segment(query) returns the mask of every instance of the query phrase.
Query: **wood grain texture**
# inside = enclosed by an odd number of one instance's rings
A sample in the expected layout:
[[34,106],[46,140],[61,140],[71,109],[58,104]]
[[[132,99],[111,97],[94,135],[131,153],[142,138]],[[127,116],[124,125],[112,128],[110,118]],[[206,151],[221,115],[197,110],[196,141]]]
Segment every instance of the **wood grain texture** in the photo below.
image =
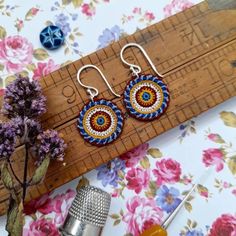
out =
[[[41,81],[44,93],[48,100],[48,113],[41,118],[45,128],[54,128],[63,134],[68,146],[65,163],[52,162],[49,168],[47,176],[43,183],[30,189],[27,199],[32,199],[61,185],[102,164],[142,143],[147,141],[191,118],[211,108],[236,95],[236,68],[234,67],[236,58],[236,10],[216,10],[216,8],[210,8],[206,1],[189,9],[118,41],[109,46],[64,67],[44,77]],[[79,68],[86,64],[94,64],[101,69],[116,92],[121,94],[130,78],[129,69],[124,67],[119,57],[120,50],[127,42],[137,42],[143,46],[158,69],[163,74],[170,91],[170,104],[168,110],[160,119],[149,122],[141,122],[126,116],[124,130],[119,139],[110,145],[98,148],[85,143],[81,137],[76,127],[76,121],[79,111],[88,100],[86,93],[76,80],[76,75]],[[122,98],[114,98],[95,70],[90,69],[83,72],[82,77],[83,83],[99,88],[99,97],[113,100],[125,114]],[[144,73],[153,73],[142,54],[134,48],[128,48],[125,53],[125,58],[132,63],[140,65]],[[19,146],[14,157],[15,162],[14,167],[22,175],[23,147]],[[3,214],[6,210],[8,196],[1,184],[0,189],[0,213]],[[33,162],[29,170],[33,172]]]

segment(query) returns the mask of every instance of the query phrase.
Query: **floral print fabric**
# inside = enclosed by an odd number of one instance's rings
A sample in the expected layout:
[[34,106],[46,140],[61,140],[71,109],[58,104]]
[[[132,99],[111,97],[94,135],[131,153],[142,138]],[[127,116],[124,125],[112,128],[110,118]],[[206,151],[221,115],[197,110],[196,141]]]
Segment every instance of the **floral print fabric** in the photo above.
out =
[[[112,234],[116,235],[137,236],[152,225],[162,223],[177,206],[202,174],[210,167],[210,172],[204,180],[198,184],[195,194],[191,196],[168,229],[168,235],[173,236],[236,236],[236,212],[235,208],[236,192],[235,178],[236,174],[236,102],[235,98],[227,102],[193,120],[189,121],[151,141],[142,145],[88,173],[83,177],[83,181],[99,187],[110,193],[112,197],[112,203],[108,219],[103,232],[104,236]],[[0,92],[4,93],[4,86],[14,79],[14,73],[28,75],[33,79],[38,79],[68,63],[107,45],[125,36],[200,2],[200,0],[163,0],[159,1],[151,0],[147,1],[103,0],[80,0],[26,1],[19,3],[12,0],[0,1]],[[25,206],[25,216],[24,236],[59,236],[58,228],[63,222],[76,192],[76,187],[80,177],[54,191],[32,201]],[[53,52],[45,50],[39,42],[39,33],[48,24],[55,24],[62,29],[66,37],[66,44],[58,50]],[[0,236],[8,235],[4,230],[5,219],[3,216],[0,220]]]

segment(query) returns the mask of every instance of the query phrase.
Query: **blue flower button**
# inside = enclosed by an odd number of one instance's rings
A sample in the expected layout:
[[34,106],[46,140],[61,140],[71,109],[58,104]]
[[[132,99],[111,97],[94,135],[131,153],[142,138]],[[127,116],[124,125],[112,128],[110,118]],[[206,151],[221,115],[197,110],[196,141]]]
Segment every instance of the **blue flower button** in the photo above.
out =
[[50,25],[43,29],[40,34],[40,41],[44,47],[50,50],[53,50],[58,48],[63,44],[65,39],[64,35],[62,31],[59,27],[52,25]]

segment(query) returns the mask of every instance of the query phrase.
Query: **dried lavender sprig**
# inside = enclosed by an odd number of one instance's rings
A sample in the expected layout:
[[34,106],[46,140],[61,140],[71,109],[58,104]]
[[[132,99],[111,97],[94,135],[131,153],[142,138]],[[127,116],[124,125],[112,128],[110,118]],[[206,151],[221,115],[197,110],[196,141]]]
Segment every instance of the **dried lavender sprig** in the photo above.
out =
[[[27,178],[27,172],[30,146],[36,154],[37,159],[36,164],[39,165],[46,156],[50,156],[50,159],[63,160],[65,154],[64,153],[66,146],[64,141],[56,131],[50,130],[43,132],[39,123],[35,118],[46,112],[46,98],[42,94],[41,88],[38,81],[30,81],[28,77],[21,77],[19,76],[12,84],[8,85],[5,92],[2,112],[9,118],[12,119],[12,132],[14,129],[14,142],[9,144],[7,138],[4,142],[0,140],[3,144],[2,149],[7,157],[11,168],[12,168],[11,163],[9,159],[14,150],[14,147],[16,143],[16,136],[20,137],[25,145],[26,157],[25,155],[24,172],[23,183],[20,182],[13,169],[12,171],[17,180],[23,188],[23,202],[25,197],[28,185]],[[8,152],[5,151],[6,148]]]
[[16,130],[14,125],[13,122],[9,122],[7,123],[0,123],[0,159],[9,159],[15,149],[16,139]]
[[44,158],[48,155],[49,155],[51,159],[62,161],[64,159],[65,151],[65,150],[67,146],[64,141],[60,136],[57,131],[53,130],[47,130],[38,136],[38,142],[36,146],[35,145],[34,150],[37,156],[38,160],[37,159],[37,164],[41,163]]
[[14,118],[13,117],[12,121],[14,124],[16,129],[16,133],[22,140],[22,141],[27,143],[31,146],[34,145],[38,135],[41,133],[42,133],[42,129],[41,125],[38,120],[31,119],[27,117],[24,118],[18,117]]
[[21,186],[22,183],[15,173],[12,166],[10,159],[10,157],[14,151],[15,150],[16,138],[16,132],[15,125],[13,122],[10,122],[6,123],[0,123],[0,159],[6,159],[8,162],[12,172],[15,178]]
[[28,77],[24,77],[18,76],[17,79],[7,86],[5,92],[2,112],[9,118],[14,118],[18,116],[23,117],[34,118],[46,112],[46,98],[42,94],[41,89],[38,80],[30,81]]

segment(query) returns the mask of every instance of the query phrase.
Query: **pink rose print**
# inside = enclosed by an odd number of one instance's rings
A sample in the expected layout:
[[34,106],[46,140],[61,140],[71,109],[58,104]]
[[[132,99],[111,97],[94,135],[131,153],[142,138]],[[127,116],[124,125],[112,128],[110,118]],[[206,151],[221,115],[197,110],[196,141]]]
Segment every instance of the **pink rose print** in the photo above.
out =
[[234,189],[233,191],[232,189],[232,194],[236,196],[236,189]]
[[141,192],[142,188],[146,188],[148,185],[150,178],[150,170],[145,170],[139,167],[137,168],[133,168],[128,171],[126,177],[127,182],[128,180],[127,187],[129,189],[134,190],[137,194]]
[[0,95],[1,97],[4,93],[4,89],[0,89]]
[[85,3],[82,5],[82,13],[90,17],[94,15],[95,15],[96,11],[93,5]]
[[118,189],[114,189],[113,193],[111,193],[111,196],[115,198],[115,197],[119,197],[120,195],[120,190]]
[[202,191],[201,190],[200,195],[206,198],[210,197],[209,196],[209,192],[207,191]]
[[34,16],[38,13],[39,9],[35,7],[34,7],[30,9],[32,10],[31,11],[32,15],[34,15]]
[[225,180],[223,183],[223,188],[227,188],[226,189],[230,187],[230,183],[226,182]]
[[30,215],[36,213],[36,211],[38,211],[43,214],[48,214],[52,212],[53,210],[53,208],[51,204],[51,199],[49,197],[50,194],[48,193],[44,195],[43,196],[36,199],[32,200],[24,206],[24,212],[26,215]]
[[208,139],[214,142],[219,143],[224,143],[224,141],[219,134],[211,133],[212,134],[208,134],[207,137]]
[[132,12],[135,14],[141,14],[141,8],[139,7],[135,7]]
[[22,31],[21,30],[24,26],[24,21],[20,19],[17,19],[15,22],[15,26],[18,32]]
[[37,65],[37,68],[33,71],[34,75],[33,74],[33,79],[39,79],[44,76],[45,76],[50,73],[60,68],[60,66],[59,65],[55,65],[53,60],[51,58],[47,63],[43,63],[39,62]]
[[148,148],[149,148],[149,144],[148,143],[144,143],[128,152],[120,156],[120,159],[127,161],[125,163],[126,167],[133,167],[145,156],[146,156]]
[[236,190],[235,188],[232,192],[233,196],[234,194],[236,198]]
[[23,236],[60,236],[60,235],[56,226],[50,221],[44,218],[41,218],[35,221],[32,221],[29,226],[30,227],[23,230]]
[[192,181],[192,179],[187,177],[188,176],[183,176],[182,180],[181,180],[184,185],[187,185],[191,183]]
[[218,136],[217,134],[212,134],[214,133],[210,134],[207,136],[209,140],[210,140],[215,142],[217,140]]
[[18,35],[16,36],[10,36],[5,38],[0,41],[0,60],[5,66],[8,72],[18,73],[19,72],[27,65],[32,62],[33,52],[33,47],[31,43],[25,38]]
[[52,200],[51,202],[52,206],[54,212],[59,213],[62,211],[62,206],[64,201],[69,201],[74,199],[72,198],[74,198],[76,194],[74,190],[68,189],[66,193],[56,195]]
[[128,201],[126,205],[128,212],[124,215],[122,220],[127,223],[127,233],[131,233],[134,236],[139,236],[143,231],[147,229],[154,224],[160,224],[162,220],[163,214],[162,210],[158,207],[156,205],[155,200],[151,199],[142,198],[138,196],[134,196],[133,198]]
[[157,178],[157,185],[159,185],[159,186],[165,183],[175,183],[179,181],[180,179],[181,172],[181,168],[180,164],[176,161],[171,159],[164,159],[159,162],[157,160],[156,165],[157,169],[155,169],[154,168],[153,173]]
[[40,198],[30,201],[29,203],[24,206],[24,212],[26,215],[30,215],[36,213],[37,211],[45,215],[49,214],[50,213],[55,213],[54,222],[57,226],[63,223],[64,221],[69,208],[76,194],[74,190],[68,189],[66,193],[56,195],[54,198],[50,198],[49,194],[45,194]]
[[216,171],[218,172],[222,170],[224,166],[224,162],[223,155],[222,151],[219,149],[214,148],[210,148],[208,149],[203,151],[203,160],[202,160],[206,167],[208,167],[214,165],[216,166]]
[[155,17],[153,13],[151,12],[145,12],[144,16],[145,20],[149,21],[150,22],[155,19]]
[[164,11],[165,17],[168,17],[177,13],[193,6],[194,5],[191,1],[187,0],[172,0],[170,4],[166,5],[167,6],[163,9]]
[[68,189],[66,193],[56,195],[52,200],[50,203],[50,207],[52,207],[54,213],[55,211],[56,215],[54,219],[55,224],[57,225],[61,225],[64,221],[68,211],[76,194],[74,190]]
[[210,232],[209,236],[236,236],[236,216],[235,216],[228,214],[224,214],[218,218],[213,224],[210,230]]

